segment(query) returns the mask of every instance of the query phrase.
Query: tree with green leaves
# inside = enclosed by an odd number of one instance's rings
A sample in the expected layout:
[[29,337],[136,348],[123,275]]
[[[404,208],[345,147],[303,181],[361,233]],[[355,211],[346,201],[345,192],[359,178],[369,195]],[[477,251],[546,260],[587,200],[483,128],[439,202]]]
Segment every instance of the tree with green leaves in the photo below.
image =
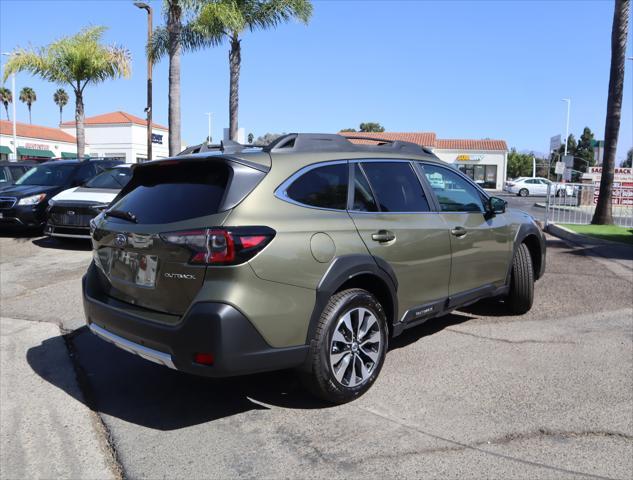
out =
[[258,137],[255,141],[255,145],[262,146],[266,146],[273,142],[275,140],[283,135],[286,135],[283,133],[280,134],[276,133],[266,133],[265,135],[261,136]]
[[[577,144],[576,140],[573,134],[574,133],[570,133],[567,139],[567,155],[575,155]],[[565,151],[565,144],[562,144],[560,148],[558,153],[559,153],[561,157],[561,162],[562,160],[562,156],[564,155]]]
[[29,115],[29,123],[32,124],[31,112],[32,104],[37,100],[37,96],[35,91],[30,87],[23,87],[19,94],[19,101],[26,104],[28,109]]
[[169,61],[168,74],[168,100],[169,154],[173,156],[180,152],[182,147],[181,136],[181,74],[180,61],[182,52],[193,51],[217,44],[215,39],[206,37],[192,25],[191,21],[199,11],[206,0],[163,0],[163,9],[166,25],[158,27],[153,31],[150,43],[147,47],[147,54],[152,62],[156,62],[167,55]]
[[340,130],[340,132],[356,132],[358,131],[354,128],[348,128]]
[[12,91],[9,89],[5,87],[0,87],[0,101],[4,106],[7,118],[7,120],[10,120],[8,108],[8,105],[13,102],[13,98]]
[[67,93],[64,89],[60,88],[54,92],[53,97],[55,104],[59,107],[60,117],[60,125],[62,122],[62,116],[63,108],[67,105],[69,98]]
[[594,144],[594,135],[589,127],[585,127],[581,136],[580,137],[574,153],[574,169],[580,171],[588,171],[588,167],[595,165],[593,142]]
[[14,72],[27,71],[53,83],[70,85],[75,95],[75,112],[77,147],[78,158],[83,158],[85,153],[85,115],[83,95],[86,87],[110,79],[129,77],[131,58],[127,49],[112,45],[102,45],[101,40],[106,27],[89,27],[72,36],[64,37],[43,48],[15,49],[5,67],[4,80]]
[[510,178],[516,178],[520,177],[531,176],[532,174],[533,161],[532,160],[533,154],[519,153],[513,147],[508,154],[507,159],[507,176]]
[[360,132],[376,132],[380,133],[385,131],[385,129],[380,123],[374,122],[368,122],[364,123],[360,123]]
[[253,31],[260,29],[264,30],[274,28],[280,24],[295,19],[307,24],[312,14],[312,3],[308,0],[212,0],[204,4],[196,21],[196,29],[207,39],[217,44],[226,39],[230,45],[229,58],[230,80],[229,109],[229,135],[231,140],[237,140],[239,100],[239,81],[241,65],[241,37],[245,30]]
[[625,168],[629,168],[633,167],[633,148],[630,148],[627,153],[627,158],[623,162],[621,166]]
[[613,224],[612,209],[612,188],[614,177],[616,153],[621,119],[626,48],[628,33],[628,26],[630,15],[630,0],[615,0],[611,39],[611,55],[610,74],[605,125],[605,144],[599,193],[596,209],[591,223],[600,225]]

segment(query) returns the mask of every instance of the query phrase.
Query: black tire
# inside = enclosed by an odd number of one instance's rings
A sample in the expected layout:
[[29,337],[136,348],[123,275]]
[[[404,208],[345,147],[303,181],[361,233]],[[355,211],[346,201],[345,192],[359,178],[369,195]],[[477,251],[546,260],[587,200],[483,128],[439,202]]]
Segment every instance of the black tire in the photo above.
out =
[[529,191],[525,188],[521,188],[523,189],[520,189],[518,195],[522,197],[527,197],[529,195]]
[[508,305],[511,312],[515,314],[520,315],[527,313],[531,308],[533,304],[534,292],[534,274],[531,256],[528,248],[525,243],[520,244],[515,252],[513,260],[510,285],[510,291],[508,297]]
[[[302,378],[305,385],[312,393],[329,403],[338,404],[346,403],[360,397],[372,386],[379,374],[383,364],[388,346],[388,328],[385,314],[381,305],[371,293],[361,289],[348,289],[333,295],[321,315],[314,336],[311,342],[308,361],[308,372],[303,374]],[[379,330],[380,345],[378,351],[378,357],[373,366],[367,379],[358,385],[350,387],[343,384],[337,380],[330,361],[330,351],[332,343],[332,337],[338,324],[345,314],[359,308],[367,309],[374,317],[377,322]],[[354,364],[351,375],[356,372]]]

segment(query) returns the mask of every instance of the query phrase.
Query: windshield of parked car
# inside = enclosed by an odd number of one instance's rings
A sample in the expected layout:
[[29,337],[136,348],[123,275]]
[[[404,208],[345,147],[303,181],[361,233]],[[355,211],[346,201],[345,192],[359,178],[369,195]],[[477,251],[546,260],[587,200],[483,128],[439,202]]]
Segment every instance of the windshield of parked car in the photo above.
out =
[[84,188],[93,188],[114,189],[119,190],[127,184],[131,177],[131,168],[114,168],[106,171],[98,175],[89,181],[84,186]]
[[48,164],[43,164],[32,168],[25,173],[20,179],[16,181],[16,185],[30,185],[53,186],[62,186],[69,185],[72,179],[76,166],[69,164],[62,165]]

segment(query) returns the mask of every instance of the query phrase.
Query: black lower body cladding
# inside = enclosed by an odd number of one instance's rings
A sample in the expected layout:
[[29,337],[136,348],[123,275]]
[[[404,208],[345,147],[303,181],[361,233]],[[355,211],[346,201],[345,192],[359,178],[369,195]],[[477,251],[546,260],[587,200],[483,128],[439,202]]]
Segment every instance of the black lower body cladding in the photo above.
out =
[[[91,265],[83,280],[83,299],[86,321],[140,346],[170,355],[175,368],[182,371],[203,376],[216,377],[233,376],[296,367],[303,363],[307,355],[308,346],[273,348],[268,344],[245,316],[230,304],[203,302],[194,304],[176,325],[161,324],[139,316],[136,310],[125,311],[124,304],[102,296],[95,281],[95,266]],[[195,353],[212,353],[214,360],[213,365],[202,365],[194,362]]]

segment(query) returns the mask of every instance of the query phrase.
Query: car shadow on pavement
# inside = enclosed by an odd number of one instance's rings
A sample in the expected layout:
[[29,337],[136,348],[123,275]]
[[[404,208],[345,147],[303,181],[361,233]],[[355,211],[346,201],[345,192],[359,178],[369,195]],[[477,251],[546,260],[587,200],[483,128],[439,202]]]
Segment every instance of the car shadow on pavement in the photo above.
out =
[[292,371],[282,371],[222,379],[214,379],[185,374],[144,360],[100,339],[83,327],[66,336],[76,370],[77,378],[85,397],[77,398],[76,392],[65,384],[54,384],[58,376],[50,375],[55,366],[48,362],[52,349],[59,345],[57,337],[48,339],[27,351],[26,358],[32,369],[40,376],[99,413],[156,430],[175,430],[216,420],[253,410],[267,410],[269,405],[295,409],[326,408],[330,406],[312,397],[302,386],[296,373]]
[[92,247],[90,240],[69,238],[57,238],[45,236],[34,240],[31,242],[35,245],[42,248],[62,250],[86,251],[90,251]]
[[393,350],[405,347],[420,340],[421,338],[435,334],[448,327],[452,326],[474,319],[472,316],[455,314],[451,313],[443,316],[431,319],[419,326],[410,328],[389,342],[389,350]]
[[[57,367],[49,362],[53,348],[58,348],[59,337],[50,338],[28,350],[26,356],[29,365],[40,377],[68,393],[94,411],[135,424],[158,430],[174,430],[205,423],[253,410],[267,410],[269,405],[292,409],[319,409],[333,407],[317,399],[304,388],[296,371],[288,370],[222,379],[205,378],[179,372],[154,364],[120,349],[90,333],[85,326],[64,337],[69,348],[83,396],[77,399],[77,390],[64,383],[56,383],[57,376],[50,374]],[[391,342],[390,349],[401,348],[453,325],[459,324],[473,317],[450,314],[430,321],[426,324],[408,330]]]

